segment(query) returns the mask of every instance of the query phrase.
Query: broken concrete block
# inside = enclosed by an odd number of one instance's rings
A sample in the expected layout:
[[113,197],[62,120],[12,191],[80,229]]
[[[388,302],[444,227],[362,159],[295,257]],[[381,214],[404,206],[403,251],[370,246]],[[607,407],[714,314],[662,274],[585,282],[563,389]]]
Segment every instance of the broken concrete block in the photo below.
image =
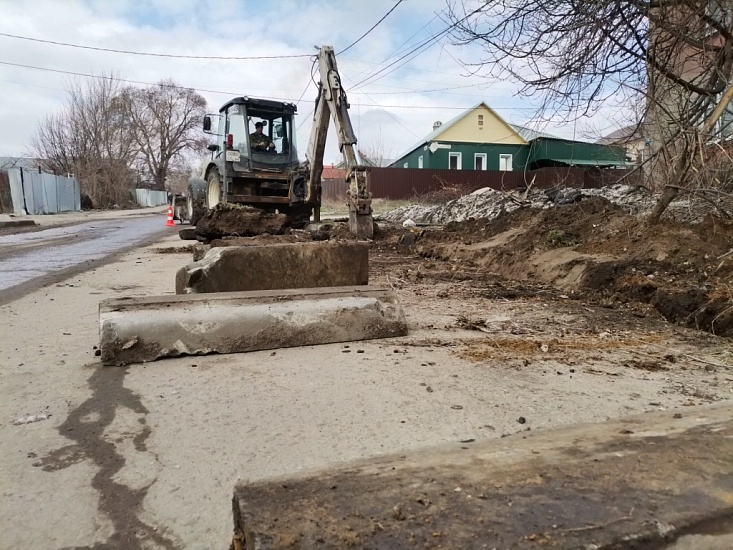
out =
[[187,228],[179,230],[179,238],[182,240],[197,240],[195,228]]
[[364,242],[315,242],[313,243],[277,244],[262,246],[230,247],[215,247],[208,251],[203,259],[188,265],[178,271],[176,278],[176,294],[227,292],[364,285],[368,284],[368,244]]
[[361,286],[307,289],[114,299],[103,301],[99,306],[101,360],[106,365],[120,365],[151,361],[164,357],[218,353],[231,353],[402,336],[408,334],[405,316],[395,292],[385,288]]
[[193,261],[196,262],[202,260],[211,247],[210,245],[196,244],[193,248]]

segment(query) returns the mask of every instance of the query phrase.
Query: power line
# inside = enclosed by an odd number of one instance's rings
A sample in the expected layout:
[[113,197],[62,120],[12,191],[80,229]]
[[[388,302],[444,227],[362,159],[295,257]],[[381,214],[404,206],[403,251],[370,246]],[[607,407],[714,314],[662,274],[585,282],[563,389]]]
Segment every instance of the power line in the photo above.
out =
[[[180,89],[189,89],[199,92],[225,95],[231,97],[237,94],[230,91],[215,90],[181,85],[132,80],[104,75],[99,75],[34,66],[3,61],[0,61],[0,65],[50,72],[61,74],[91,78],[101,79],[148,86],[160,86],[165,88]],[[361,103],[362,106],[369,107],[376,107],[382,109],[390,108],[399,109],[424,109],[463,110],[467,110],[472,107],[431,106],[413,105],[381,105],[375,102],[373,103]],[[522,108],[498,107],[493,110],[535,111],[529,108]],[[293,98],[274,97],[270,96],[269,99],[292,102],[297,101]]]
[[358,43],[369,34],[383,21],[404,1],[402,0],[398,0],[396,4],[378,21],[367,31],[356,40],[344,49],[340,51],[337,55],[341,55],[342,54],[350,49]]
[[94,78],[120,82],[150,86],[160,86],[165,88],[184,89],[192,89],[196,91],[208,93],[223,94],[231,96],[233,92],[227,92],[216,90],[186,87],[172,84],[158,83],[132,80],[104,75],[98,75],[43,67],[0,61],[0,65],[4,65],[56,73],[90,78]]
[[[481,86],[489,86],[489,84],[485,82],[471,84],[454,86],[441,88],[429,89],[414,89],[404,88],[405,91],[391,92],[372,92],[371,95],[398,95],[409,94],[432,93],[468,88],[477,88],[482,89]],[[357,95],[369,95],[365,92],[359,91],[350,91],[350,95],[356,94]],[[458,95],[470,95],[468,94],[455,94]]]
[[[437,12],[431,20],[430,20],[402,43],[397,48],[394,52],[378,63],[371,63],[360,60],[352,59],[349,60],[370,65],[373,67],[383,64],[390,60],[393,56],[398,55],[403,51],[403,47],[407,45],[411,40],[429,26],[438,16]],[[368,67],[351,76],[354,79],[363,74],[369,71]],[[437,71],[429,71],[433,73]]]
[[[357,83],[354,87],[356,88],[371,80],[370,85],[378,80],[397,70],[414,59],[419,55],[431,47],[437,40],[457,26],[467,20],[475,14],[480,12],[483,8],[479,7],[463,17],[458,21],[449,25],[440,32],[434,35],[422,42],[405,54],[388,65]],[[413,54],[415,55],[403,63],[387,73],[381,76],[379,79],[373,80],[376,76],[382,73],[400,61]]]
[[171,54],[144,52],[97,47],[54,41],[0,32],[0,36],[29,41],[82,49],[113,53],[144,56],[170,58],[193,59],[226,60],[247,60],[296,58],[311,57],[311,54],[284,55],[262,56],[215,56],[193,55]]

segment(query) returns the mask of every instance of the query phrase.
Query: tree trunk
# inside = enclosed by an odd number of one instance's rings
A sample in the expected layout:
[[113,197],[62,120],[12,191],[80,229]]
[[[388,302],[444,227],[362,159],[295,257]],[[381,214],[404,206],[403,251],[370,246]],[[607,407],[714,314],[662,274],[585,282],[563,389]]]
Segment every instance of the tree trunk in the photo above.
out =
[[661,216],[670,204],[680,193],[679,187],[666,186],[662,194],[655,205],[648,220],[649,225],[655,225],[658,223]]
[[[687,172],[691,163],[690,156],[686,147],[684,152],[681,152],[676,166],[674,179],[672,184],[666,186],[661,196],[657,202],[648,220],[649,225],[654,225],[658,223],[661,216],[669,205],[680,193],[679,187],[683,177]],[[705,121],[700,133],[705,140],[709,135],[727,107],[728,103],[733,99],[733,82],[726,89],[716,107]]]

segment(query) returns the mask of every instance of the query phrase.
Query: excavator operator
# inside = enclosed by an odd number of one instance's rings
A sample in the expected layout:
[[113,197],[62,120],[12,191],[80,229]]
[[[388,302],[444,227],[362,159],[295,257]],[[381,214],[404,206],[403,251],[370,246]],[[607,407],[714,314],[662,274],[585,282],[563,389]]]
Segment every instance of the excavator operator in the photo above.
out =
[[263,133],[264,123],[259,121],[255,123],[255,132],[250,134],[250,144],[253,150],[264,151],[272,150],[275,148],[275,144],[271,141],[269,137]]

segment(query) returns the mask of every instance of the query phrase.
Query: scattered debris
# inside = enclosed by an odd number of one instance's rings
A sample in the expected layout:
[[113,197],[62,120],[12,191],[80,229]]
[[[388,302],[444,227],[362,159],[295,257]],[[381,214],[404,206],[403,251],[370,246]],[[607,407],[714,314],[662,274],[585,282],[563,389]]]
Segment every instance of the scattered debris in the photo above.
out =
[[52,415],[49,413],[40,413],[42,414],[31,415],[24,417],[19,418],[13,421],[13,425],[23,425],[37,422],[49,419]]

